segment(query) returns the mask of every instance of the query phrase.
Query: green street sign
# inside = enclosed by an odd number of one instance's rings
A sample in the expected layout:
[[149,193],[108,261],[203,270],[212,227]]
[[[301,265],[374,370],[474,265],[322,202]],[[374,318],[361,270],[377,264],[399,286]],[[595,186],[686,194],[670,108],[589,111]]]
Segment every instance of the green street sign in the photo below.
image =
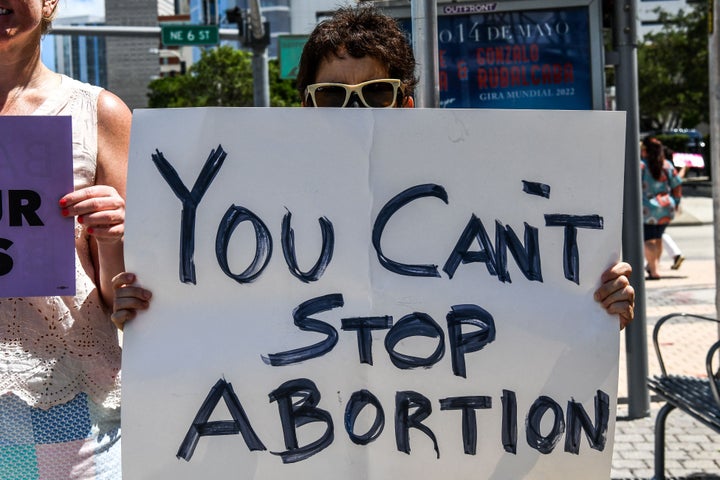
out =
[[280,68],[280,79],[295,79],[297,75],[298,64],[302,53],[303,48],[308,38],[308,35],[280,35],[278,38],[279,64]]
[[181,24],[177,25],[161,25],[162,41],[164,46],[211,45],[215,45],[219,43],[219,30],[217,25],[186,25]]

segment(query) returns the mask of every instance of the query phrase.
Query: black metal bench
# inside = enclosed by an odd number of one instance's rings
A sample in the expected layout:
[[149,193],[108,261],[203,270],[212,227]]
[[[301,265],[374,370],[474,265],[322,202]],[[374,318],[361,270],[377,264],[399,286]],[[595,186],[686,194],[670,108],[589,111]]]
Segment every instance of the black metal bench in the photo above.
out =
[[658,336],[660,329],[668,320],[682,318],[704,320],[720,324],[720,320],[693,314],[679,313],[673,313],[660,318],[653,329],[653,343],[662,374],[648,378],[648,387],[660,397],[665,403],[658,412],[655,424],[654,480],[665,480],[665,424],[668,414],[676,408],[686,413],[720,434],[720,399],[718,374],[713,372],[713,358],[720,349],[720,341],[714,343],[707,352],[705,365],[707,373],[707,378],[702,378],[668,374],[661,354]]

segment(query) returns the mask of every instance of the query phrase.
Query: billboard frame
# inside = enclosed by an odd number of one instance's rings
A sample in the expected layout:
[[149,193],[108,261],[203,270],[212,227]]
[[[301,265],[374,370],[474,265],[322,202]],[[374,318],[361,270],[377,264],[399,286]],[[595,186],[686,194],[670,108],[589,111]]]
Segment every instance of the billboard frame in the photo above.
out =
[[[491,2],[456,2],[438,1],[437,6],[437,16],[455,16],[510,12],[537,11],[570,8],[587,8],[589,30],[588,34],[590,53],[590,80],[591,96],[590,101],[592,110],[605,110],[605,78],[604,71],[605,65],[602,26],[602,0],[503,0]],[[401,2],[374,2],[378,8],[393,17],[399,19],[411,19],[410,3],[406,0]]]

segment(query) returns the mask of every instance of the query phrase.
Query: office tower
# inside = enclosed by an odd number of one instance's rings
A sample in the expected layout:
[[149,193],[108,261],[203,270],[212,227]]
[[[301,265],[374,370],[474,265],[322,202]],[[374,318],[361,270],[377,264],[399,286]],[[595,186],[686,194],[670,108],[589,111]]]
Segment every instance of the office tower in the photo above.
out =
[[[107,78],[107,88],[116,94],[126,102],[130,108],[142,108],[147,106],[147,86],[151,79],[158,74],[159,68],[157,54],[151,54],[150,49],[159,47],[159,38],[145,37],[130,37],[108,36],[106,40]],[[106,0],[105,5],[106,26],[158,26],[158,1],[138,0]]]

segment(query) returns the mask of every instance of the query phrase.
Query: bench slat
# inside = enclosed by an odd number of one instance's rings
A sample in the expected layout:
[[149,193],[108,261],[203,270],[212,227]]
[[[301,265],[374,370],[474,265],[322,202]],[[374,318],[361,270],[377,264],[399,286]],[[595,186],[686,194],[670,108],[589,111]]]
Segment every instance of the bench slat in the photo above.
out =
[[720,434],[720,408],[713,398],[708,380],[685,376],[673,375],[666,376],[655,376],[648,379],[648,387],[662,397],[666,401],[689,414]]

